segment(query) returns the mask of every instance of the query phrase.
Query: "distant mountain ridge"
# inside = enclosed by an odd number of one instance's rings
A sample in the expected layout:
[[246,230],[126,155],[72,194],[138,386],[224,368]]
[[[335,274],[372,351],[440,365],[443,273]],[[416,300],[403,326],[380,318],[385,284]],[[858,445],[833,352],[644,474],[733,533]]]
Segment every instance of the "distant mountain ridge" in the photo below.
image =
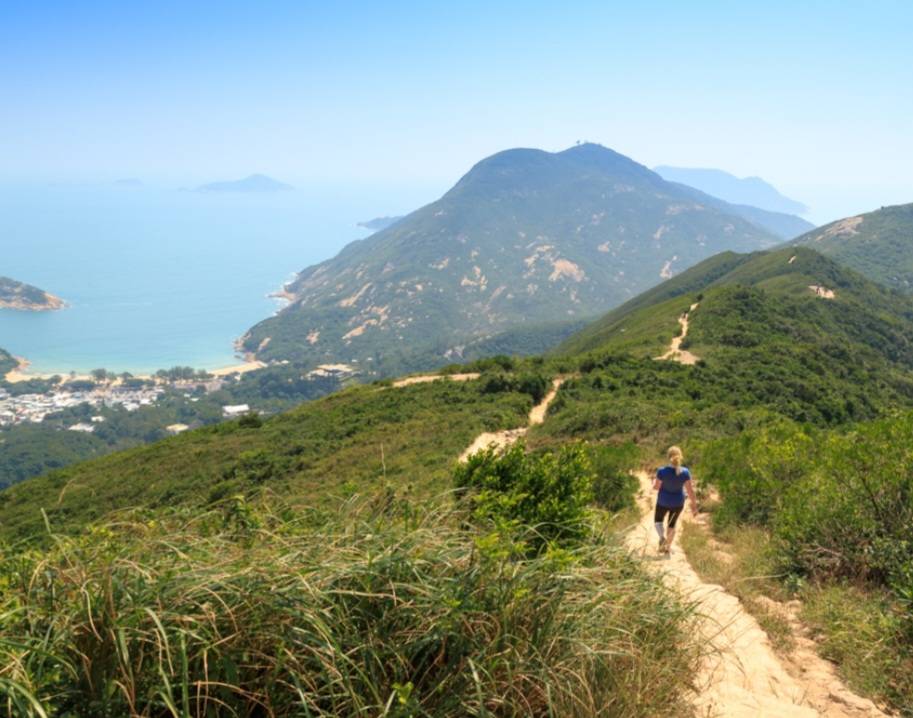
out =
[[685,191],[689,193],[698,201],[726,212],[734,213],[753,224],[774,234],[784,240],[790,240],[813,229],[815,225],[796,215],[762,209],[754,206],[743,204],[732,204],[685,184],[675,183]]
[[913,292],[913,203],[887,207],[868,213],[842,219],[811,231],[795,239],[792,244],[809,247],[859,272],[869,278],[892,288],[908,293]]
[[242,339],[243,349],[265,359],[357,362],[380,373],[417,368],[406,361],[412,356],[437,357],[437,363],[460,358],[460,346],[525,325],[582,319],[597,315],[700,260],[726,248],[749,251],[774,245],[780,238],[732,212],[722,211],[720,202],[699,202],[692,191],[668,182],[641,164],[602,146],[586,143],[555,154],[533,149],[507,150],[480,161],[443,197],[368,238],[351,243],[334,258],[305,270],[285,288],[294,300],[276,316],[257,324]]
[[747,205],[773,212],[789,214],[802,214],[808,211],[807,207],[800,202],[784,196],[774,187],[759,177],[740,178],[719,169],[701,168],[686,168],[667,166],[658,166],[653,169],[668,181],[677,182],[690,186],[730,203],[741,205]]
[[239,180],[215,182],[199,186],[196,191],[203,192],[228,192],[251,193],[265,193],[287,191],[294,189],[291,185],[286,184],[262,174],[254,174]]

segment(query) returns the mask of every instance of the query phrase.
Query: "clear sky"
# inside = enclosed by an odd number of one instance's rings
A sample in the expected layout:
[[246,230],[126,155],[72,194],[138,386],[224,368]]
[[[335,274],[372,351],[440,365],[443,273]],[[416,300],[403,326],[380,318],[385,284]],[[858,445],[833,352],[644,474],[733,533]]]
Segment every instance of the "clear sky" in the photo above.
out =
[[341,186],[380,183],[422,188],[430,202],[481,157],[516,145],[561,150],[579,140],[596,141],[647,163],[720,168],[741,175],[759,175],[813,208],[812,220],[830,219],[887,204],[913,201],[913,4],[909,0],[717,2],[371,2],[245,1],[66,2],[5,0],[0,8],[0,181],[104,181],[121,177],[185,184],[263,172],[290,182],[334,182]]

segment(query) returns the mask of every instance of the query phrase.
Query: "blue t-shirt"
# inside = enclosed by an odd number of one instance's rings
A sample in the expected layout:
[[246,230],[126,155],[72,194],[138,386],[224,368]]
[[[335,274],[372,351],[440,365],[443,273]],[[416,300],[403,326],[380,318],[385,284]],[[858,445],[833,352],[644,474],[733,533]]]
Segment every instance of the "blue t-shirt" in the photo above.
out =
[[684,506],[685,500],[684,484],[691,479],[689,470],[682,466],[677,476],[673,466],[667,465],[657,470],[656,476],[662,483],[658,494],[657,505],[666,508],[680,508]]

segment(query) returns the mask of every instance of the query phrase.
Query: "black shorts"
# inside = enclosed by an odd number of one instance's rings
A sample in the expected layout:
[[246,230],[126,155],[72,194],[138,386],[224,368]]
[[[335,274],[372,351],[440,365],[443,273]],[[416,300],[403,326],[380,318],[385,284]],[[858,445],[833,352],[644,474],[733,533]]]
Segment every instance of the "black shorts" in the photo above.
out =
[[684,506],[674,507],[665,507],[657,505],[655,509],[654,518],[654,523],[662,523],[668,514],[668,524],[669,528],[675,528],[678,519],[684,508]]

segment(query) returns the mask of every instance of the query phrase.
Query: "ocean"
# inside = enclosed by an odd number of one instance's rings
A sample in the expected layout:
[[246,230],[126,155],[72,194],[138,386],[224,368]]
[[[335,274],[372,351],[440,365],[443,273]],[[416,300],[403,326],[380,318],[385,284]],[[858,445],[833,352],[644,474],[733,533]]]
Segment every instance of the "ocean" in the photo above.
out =
[[0,309],[0,347],[31,362],[30,372],[84,372],[96,368],[143,373],[178,365],[210,369],[237,363],[233,342],[252,325],[276,312],[280,304],[267,296],[303,268],[332,256],[349,242],[371,233],[356,226],[357,222],[396,211],[407,199],[393,188],[316,188],[266,194],[204,193],[163,188],[76,186],[0,187],[0,274],[27,282],[64,299],[71,306],[59,312],[24,312]]

